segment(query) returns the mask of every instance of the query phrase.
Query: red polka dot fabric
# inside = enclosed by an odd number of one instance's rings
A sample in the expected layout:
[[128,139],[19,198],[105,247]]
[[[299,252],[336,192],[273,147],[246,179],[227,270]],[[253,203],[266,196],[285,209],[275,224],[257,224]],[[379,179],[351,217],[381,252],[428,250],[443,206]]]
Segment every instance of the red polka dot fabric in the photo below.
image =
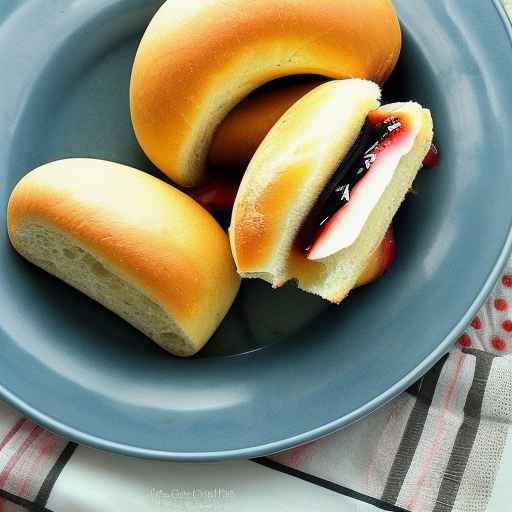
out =
[[458,345],[462,347],[470,347],[485,350],[495,354],[504,355],[512,353],[512,259],[510,264],[501,277],[491,295],[488,299],[485,305],[473,319],[467,329],[458,339]]

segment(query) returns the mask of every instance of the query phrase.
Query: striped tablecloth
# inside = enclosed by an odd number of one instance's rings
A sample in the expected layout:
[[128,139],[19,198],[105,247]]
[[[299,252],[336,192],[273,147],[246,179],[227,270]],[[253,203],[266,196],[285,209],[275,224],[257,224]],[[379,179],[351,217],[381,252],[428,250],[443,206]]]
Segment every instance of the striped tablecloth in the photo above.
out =
[[[0,512],[21,510],[65,512],[114,511],[311,511],[350,511],[479,512],[505,512],[512,509],[512,438],[509,434],[512,421],[512,261],[484,307],[459,340],[456,347],[411,389],[366,419],[338,433],[307,445],[268,458],[215,464],[183,464],[141,460],[107,454],[69,442],[46,431],[0,402]],[[504,0],[506,8],[512,13],[512,0]]]

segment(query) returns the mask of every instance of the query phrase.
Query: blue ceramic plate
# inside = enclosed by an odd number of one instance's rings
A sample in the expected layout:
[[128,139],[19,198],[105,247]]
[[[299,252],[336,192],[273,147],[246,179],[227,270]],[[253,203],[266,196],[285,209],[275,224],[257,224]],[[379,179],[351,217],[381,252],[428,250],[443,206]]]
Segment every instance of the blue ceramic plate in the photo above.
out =
[[385,403],[422,375],[448,349],[478,309],[500,272],[510,248],[512,173],[509,168],[509,150],[512,139],[512,92],[507,71],[512,69],[511,37],[503,10],[491,1],[429,0],[395,0],[404,31],[404,49],[387,95],[415,99],[432,108],[442,159],[437,169],[422,172],[417,181],[417,195],[408,199],[396,218],[398,260],[382,280],[351,295],[339,308],[288,287],[274,292],[262,282],[245,282],[234,307],[204,351],[198,357],[184,361],[167,355],[141,334],[86,297],[22,260],[9,246],[5,230],[5,205],[12,187],[30,168],[61,157],[99,157],[155,172],[134,141],[129,118],[128,87],[130,68],[140,35],[160,2],[145,0],[11,0],[0,5],[0,108],[1,238],[0,255],[0,395],[42,425],[82,443],[126,454],[164,459],[199,461],[263,455],[309,441],[345,426]]

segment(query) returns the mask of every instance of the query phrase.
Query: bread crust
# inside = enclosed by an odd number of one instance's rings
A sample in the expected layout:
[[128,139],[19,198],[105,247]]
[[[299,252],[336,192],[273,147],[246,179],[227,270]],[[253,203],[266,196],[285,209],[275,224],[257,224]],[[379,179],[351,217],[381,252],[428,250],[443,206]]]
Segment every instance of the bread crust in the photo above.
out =
[[[145,173],[123,165],[93,159],[68,159],[44,165],[26,175],[15,188],[9,201],[7,218],[8,232],[11,241],[16,249],[17,232],[28,222],[37,222],[52,226],[76,240],[80,245],[107,262],[121,276],[160,304],[196,343],[197,350],[208,340],[228,310],[236,295],[240,281],[234,266],[226,234],[210,214],[185,194],[171,186]],[[29,259],[31,254],[21,254]]]
[[194,186],[204,178],[206,157],[214,131],[229,111],[254,89],[273,79],[294,74],[317,74],[332,78],[361,77],[382,84],[394,68],[401,47],[401,31],[391,0],[359,0],[355,1],[333,0],[260,0],[169,0],[164,3],[151,22],[140,44],[133,67],[130,88],[131,115],[136,136],[144,151],[154,164],[177,183],[184,186]]

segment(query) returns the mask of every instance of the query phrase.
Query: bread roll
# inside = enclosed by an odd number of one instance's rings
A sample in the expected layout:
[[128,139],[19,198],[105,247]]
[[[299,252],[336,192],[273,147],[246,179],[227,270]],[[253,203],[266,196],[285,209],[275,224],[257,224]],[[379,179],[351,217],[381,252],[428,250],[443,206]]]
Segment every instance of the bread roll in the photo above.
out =
[[359,80],[330,81],[314,89],[291,107],[268,133],[251,161],[242,181],[234,207],[230,231],[231,246],[239,273],[244,277],[261,278],[279,287],[289,279],[297,279],[299,287],[336,303],[340,302],[355,285],[383,238],[400,204],[408,191],[432,140],[432,121],[429,112],[414,103],[388,105],[382,110],[406,112],[417,131],[412,150],[401,159],[390,183],[374,209],[356,241],[349,247],[321,260],[311,262],[294,244],[298,231],[333,173],[358,136],[369,112],[378,108],[379,88],[371,82]]
[[182,192],[143,172],[115,163],[89,159],[68,159],[44,165],[26,175],[13,190],[8,206],[8,235],[15,249],[28,260],[80,290],[126,320],[166,350],[178,356],[189,356],[197,352],[211,336],[229,309],[237,293],[240,281],[234,266],[226,234],[209,213]]
[[280,77],[298,74],[315,74],[333,78],[361,77],[383,83],[394,68],[401,47],[401,33],[395,11],[390,0],[213,0],[167,0],[155,15],[141,41],[133,66],[130,88],[130,105],[134,130],[141,147],[154,164],[178,184],[184,186],[196,186],[205,176],[207,154],[215,130],[230,110],[252,91],[263,84]]
[[243,277],[262,277],[276,286],[281,286],[288,278],[287,267],[290,248],[300,227],[343,155],[349,150],[356,138],[369,112],[379,106],[380,88],[372,82],[354,79],[328,82],[316,88],[293,105],[272,128],[256,152],[243,177],[233,209],[230,231],[231,246],[238,270]]
[[257,148],[268,132],[281,116],[299,99],[307,93],[325,81],[319,78],[315,79],[311,78],[292,82],[285,80],[278,81],[269,87],[260,88],[246,98],[233,109],[221,123],[214,134],[208,157],[208,164],[211,168],[229,172],[236,175],[243,173]]

